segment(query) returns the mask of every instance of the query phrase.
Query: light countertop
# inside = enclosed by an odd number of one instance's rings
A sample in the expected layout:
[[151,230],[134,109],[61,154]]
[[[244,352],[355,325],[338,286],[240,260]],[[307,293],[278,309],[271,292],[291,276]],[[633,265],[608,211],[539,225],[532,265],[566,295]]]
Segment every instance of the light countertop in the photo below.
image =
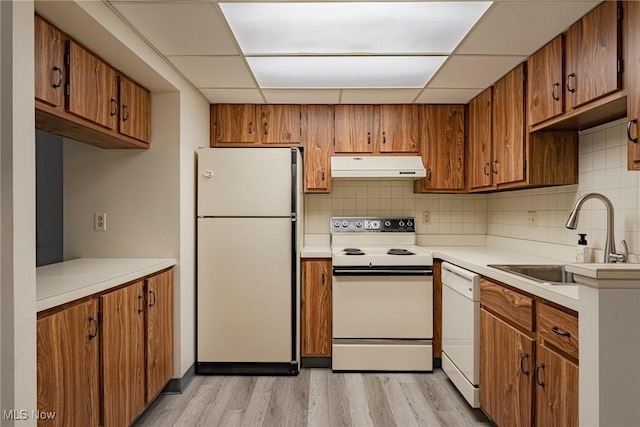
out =
[[177,260],[170,258],[80,258],[64,262],[44,266],[36,268],[36,304],[38,312],[107,290],[175,265]]
[[332,254],[331,249],[329,245],[305,245],[301,252],[301,258],[331,258]]

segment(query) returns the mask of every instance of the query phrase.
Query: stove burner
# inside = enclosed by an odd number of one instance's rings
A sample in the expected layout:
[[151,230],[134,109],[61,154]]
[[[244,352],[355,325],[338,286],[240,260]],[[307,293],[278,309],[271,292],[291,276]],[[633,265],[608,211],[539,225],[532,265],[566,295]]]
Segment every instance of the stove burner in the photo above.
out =
[[415,255],[415,253],[403,248],[393,248],[388,250],[387,254],[394,255]]
[[358,248],[347,248],[343,249],[343,251],[348,253],[349,252],[362,252],[362,250]]
[[349,252],[346,252],[345,255],[365,255],[365,252],[361,251],[353,251]]

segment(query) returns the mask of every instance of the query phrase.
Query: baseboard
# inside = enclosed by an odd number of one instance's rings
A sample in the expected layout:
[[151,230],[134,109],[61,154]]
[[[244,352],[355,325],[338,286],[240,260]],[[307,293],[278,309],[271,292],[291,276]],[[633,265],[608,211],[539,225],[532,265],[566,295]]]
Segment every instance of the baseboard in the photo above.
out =
[[290,362],[225,362],[196,362],[196,371],[198,375],[298,375],[299,371],[299,367],[296,361]]
[[442,359],[440,358],[434,358],[433,361],[433,368],[442,368]]
[[301,368],[331,368],[331,357],[301,357]]
[[171,379],[165,387],[163,391],[164,394],[180,394],[184,392],[188,386],[195,376],[195,371],[196,367],[195,362],[185,373],[182,378]]

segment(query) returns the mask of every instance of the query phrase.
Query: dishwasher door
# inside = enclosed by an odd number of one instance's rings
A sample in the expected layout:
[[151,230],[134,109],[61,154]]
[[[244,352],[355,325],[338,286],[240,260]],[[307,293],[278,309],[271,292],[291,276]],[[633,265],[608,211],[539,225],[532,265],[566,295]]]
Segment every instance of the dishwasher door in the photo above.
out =
[[442,268],[442,323],[443,369],[470,404],[475,408],[478,404],[479,364],[479,347],[480,279],[479,275],[443,261]]

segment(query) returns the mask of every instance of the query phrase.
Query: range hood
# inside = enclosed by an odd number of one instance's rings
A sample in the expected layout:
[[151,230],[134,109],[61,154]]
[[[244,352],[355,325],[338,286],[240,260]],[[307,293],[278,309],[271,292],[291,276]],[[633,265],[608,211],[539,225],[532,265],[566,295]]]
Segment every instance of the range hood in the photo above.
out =
[[333,179],[393,179],[397,180],[402,179],[415,180],[426,176],[426,171],[424,167],[421,156],[334,156],[331,159],[331,175]]

